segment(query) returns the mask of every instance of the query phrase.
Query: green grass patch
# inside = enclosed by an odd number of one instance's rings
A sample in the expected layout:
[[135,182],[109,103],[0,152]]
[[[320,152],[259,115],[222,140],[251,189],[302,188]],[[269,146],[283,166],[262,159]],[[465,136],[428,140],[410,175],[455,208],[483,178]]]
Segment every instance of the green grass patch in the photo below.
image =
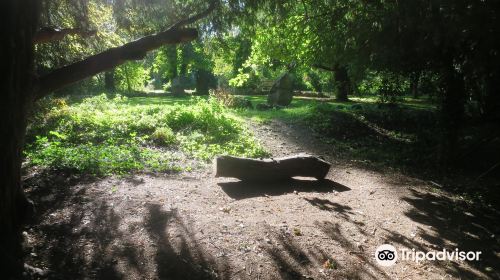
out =
[[223,154],[252,157],[265,156],[265,152],[243,125],[242,121],[233,116],[228,110],[215,101],[199,98],[184,98],[179,100],[171,97],[139,97],[129,98],[118,96],[110,98],[104,94],[68,104],[63,100],[44,100],[40,106],[45,110],[39,110],[29,126],[25,154],[29,164],[59,169],[70,169],[76,172],[100,175],[119,174],[134,171],[178,171],[191,167],[181,163],[190,159],[209,161],[216,155]]
[[[366,162],[375,167],[384,167],[391,166],[397,168],[431,167],[428,163],[433,162],[438,138],[437,118],[434,105],[426,101],[410,99],[405,99],[395,104],[380,104],[376,98],[370,97],[352,97],[349,102],[337,102],[331,99],[321,100],[296,97],[289,107],[282,109],[274,109],[262,111],[249,109],[237,109],[233,111],[236,115],[261,123],[266,123],[276,119],[289,123],[301,124],[311,128],[323,141],[330,144],[335,153],[346,158]],[[266,96],[244,96],[254,104],[266,102]]]

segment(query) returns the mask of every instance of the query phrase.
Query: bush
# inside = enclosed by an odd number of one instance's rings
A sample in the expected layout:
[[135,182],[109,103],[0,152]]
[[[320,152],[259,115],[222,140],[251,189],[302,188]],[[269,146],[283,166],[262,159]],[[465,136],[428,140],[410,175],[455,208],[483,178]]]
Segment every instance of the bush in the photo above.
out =
[[216,100],[220,103],[229,108],[253,108],[251,101],[248,100],[243,97],[233,95],[229,91],[222,89],[218,89],[214,90],[210,90],[210,97]]
[[231,116],[225,107],[214,99],[205,100],[196,97],[191,105],[131,105],[131,100],[121,96],[110,98],[103,94],[72,105],[55,106],[40,113],[34,118],[28,130],[27,145],[25,151],[29,164],[59,169],[70,169],[75,171],[101,175],[146,170],[155,171],[180,170],[181,166],[177,163],[180,159],[177,155],[184,153],[184,157],[192,157],[203,160],[211,160],[215,155],[222,154],[256,157],[266,154],[243,126],[242,122]]
[[168,127],[158,127],[151,136],[152,141],[158,145],[161,146],[169,146],[176,143],[177,141],[176,136],[172,130]]
[[118,89],[122,90],[126,90],[130,91],[135,90],[139,91],[144,89],[144,87],[149,77],[148,72],[143,66],[140,62],[136,62],[128,62],[116,68],[115,77]]

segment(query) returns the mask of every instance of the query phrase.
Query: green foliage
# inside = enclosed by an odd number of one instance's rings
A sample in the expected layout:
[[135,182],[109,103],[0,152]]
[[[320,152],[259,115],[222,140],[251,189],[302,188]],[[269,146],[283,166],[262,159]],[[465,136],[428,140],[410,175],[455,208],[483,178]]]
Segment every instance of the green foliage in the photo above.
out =
[[115,75],[116,84],[118,89],[131,91],[134,90],[140,91],[144,88],[145,84],[149,78],[148,71],[144,67],[142,63],[133,61],[134,62],[128,62],[116,68]]
[[100,175],[146,170],[155,171],[180,170],[187,167],[182,165],[183,157],[192,157],[203,160],[210,160],[217,154],[227,154],[254,157],[265,155],[264,151],[255,141],[240,121],[230,115],[224,107],[214,100],[192,99],[189,105],[174,104],[169,106],[161,105],[135,105],[130,99],[118,95],[110,99],[105,94],[85,99],[79,103],[57,106],[35,118],[28,131],[28,143],[25,151],[29,164],[61,169],[67,169]]
[[322,92],[322,83],[320,75],[319,76],[316,72],[310,71],[305,74],[305,76],[304,81],[308,88],[317,92]]
[[217,89],[215,90],[211,90],[210,93],[210,97],[216,100],[221,104],[229,108],[253,108],[251,101],[248,100],[243,97],[239,96],[236,96],[225,90],[221,89]]
[[176,136],[170,127],[158,127],[153,133],[151,136],[151,140],[156,144],[160,146],[169,146],[175,144],[177,141]]
[[235,77],[229,80],[229,85],[233,87],[244,87],[248,85],[250,80],[251,75],[248,73],[239,72]]
[[[317,137],[323,141],[330,144],[335,154],[348,159],[370,163],[371,167],[390,167],[411,170],[434,168],[430,163],[435,161],[438,140],[436,136],[438,132],[436,108],[427,103],[411,103],[402,99],[395,104],[379,104],[377,95],[372,97],[353,98],[353,102],[348,104],[337,102],[316,102],[300,98],[296,98],[288,108],[277,110],[268,110],[264,111],[236,109],[235,113],[240,116],[251,119],[259,123],[267,123],[273,120],[278,119],[284,122],[297,124],[301,127],[307,127],[312,129]],[[265,97],[246,97],[255,103],[261,103],[265,101]]]
[[381,72],[369,71],[364,79],[360,83],[358,87],[358,91],[362,94],[374,95],[379,97],[379,101],[383,103],[394,103],[404,96],[405,93],[409,92],[409,83],[408,79],[390,72]]

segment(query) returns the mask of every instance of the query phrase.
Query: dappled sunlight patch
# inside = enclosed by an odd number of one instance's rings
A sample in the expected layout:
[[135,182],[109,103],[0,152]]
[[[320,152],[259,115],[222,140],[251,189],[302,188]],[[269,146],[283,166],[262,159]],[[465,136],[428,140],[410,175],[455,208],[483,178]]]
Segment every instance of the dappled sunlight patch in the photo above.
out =
[[129,98],[118,95],[112,98],[102,94],[70,105],[52,106],[40,116],[35,118],[28,131],[26,155],[29,164],[58,169],[69,169],[78,172],[102,175],[125,173],[131,171],[149,171],[160,172],[192,169],[184,163],[190,158],[207,161],[220,154],[254,157],[262,156],[266,153],[244,126],[242,121],[229,114],[226,108],[215,101],[195,97],[190,104],[130,106]]

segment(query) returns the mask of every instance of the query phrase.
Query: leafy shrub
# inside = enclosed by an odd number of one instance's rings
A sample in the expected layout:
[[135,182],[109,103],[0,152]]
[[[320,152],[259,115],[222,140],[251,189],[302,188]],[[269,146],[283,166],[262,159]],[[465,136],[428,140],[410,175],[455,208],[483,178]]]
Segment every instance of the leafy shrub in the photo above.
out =
[[208,161],[218,154],[226,154],[255,157],[265,155],[264,151],[236,118],[230,115],[226,108],[214,99],[206,100],[194,97],[192,105],[150,105],[132,106],[130,99],[118,95],[112,99],[103,94],[72,105],[55,106],[33,119],[28,131],[26,154],[29,164],[60,169],[71,169],[75,171],[101,175],[146,170],[157,171],[180,170],[178,153],[183,152],[185,157],[192,157]]
[[148,72],[143,66],[140,62],[128,62],[116,68],[115,75],[118,89],[131,91],[132,90],[142,90],[146,82],[149,77]]
[[409,81],[405,78],[399,75],[389,72],[368,72],[364,80],[363,79],[358,87],[358,89],[361,94],[378,95],[380,102],[385,103],[394,103],[409,90]]
[[316,73],[312,71],[308,71],[305,76],[304,81],[307,87],[308,88],[321,93],[322,91],[322,87],[321,80],[320,76]]
[[176,136],[172,130],[168,127],[158,127],[151,136],[152,141],[158,145],[163,146],[168,146],[173,144],[177,142],[176,140]]
[[395,103],[400,97],[404,95],[404,90],[399,83],[399,80],[393,80],[385,78],[384,78],[382,82],[382,84],[379,89],[379,98],[380,102],[385,103]]
[[216,89],[210,91],[210,97],[213,98],[225,106],[231,108],[251,108],[253,107],[250,101],[244,98],[245,97],[236,96],[232,94],[228,91],[223,89]]

